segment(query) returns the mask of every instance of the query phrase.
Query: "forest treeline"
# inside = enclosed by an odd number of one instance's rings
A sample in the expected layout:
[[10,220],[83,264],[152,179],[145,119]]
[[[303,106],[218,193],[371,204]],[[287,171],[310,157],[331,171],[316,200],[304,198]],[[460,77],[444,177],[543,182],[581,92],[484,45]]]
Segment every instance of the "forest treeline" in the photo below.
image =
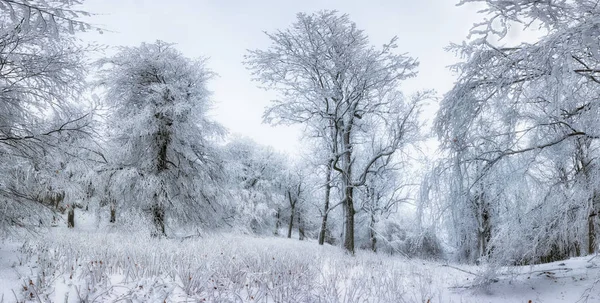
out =
[[[74,8],[84,6],[84,0],[0,0],[0,230],[5,234],[20,229],[36,230],[55,225],[66,211],[73,227],[73,212],[85,210],[116,226],[140,222],[155,237],[172,237],[180,230],[233,230],[264,235],[298,236],[336,245],[353,254],[357,248],[421,258],[447,258],[469,263],[524,264],[547,262],[598,252],[599,170],[597,166],[600,104],[596,94],[600,93],[600,8],[591,0],[462,0],[459,5],[479,5],[482,18],[461,44],[451,44],[447,50],[456,53],[460,61],[451,67],[458,78],[452,89],[438,98],[432,90],[403,95],[401,82],[417,76],[419,61],[401,51],[402,37],[393,37],[381,47],[372,46],[367,35],[345,14],[333,10],[298,14],[289,27],[268,33],[269,46],[248,51],[240,60],[257,85],[278,95],[264,111],[264,122],[274,125],[300,125],[304,132],[302,148],[294,158],[245,138],[228,136],[227,130],[210,118],[211,100],[210,81],[219,72],[208,69],[205,58],[190,59],[176,49],[176,45],[160,41],[122,48],[100,60],[89,59],[100,47],[80,43],[77,32],[104,30],[80,20],[91,14]],[[439,149],[424,168],[415,169],[415,155],[432,135],[438,139]],[[511,44],[504,39],[513,27],[534,28],[541,38]],[[439,109],[429,131],[420,114],[425,101],[439,100]]]

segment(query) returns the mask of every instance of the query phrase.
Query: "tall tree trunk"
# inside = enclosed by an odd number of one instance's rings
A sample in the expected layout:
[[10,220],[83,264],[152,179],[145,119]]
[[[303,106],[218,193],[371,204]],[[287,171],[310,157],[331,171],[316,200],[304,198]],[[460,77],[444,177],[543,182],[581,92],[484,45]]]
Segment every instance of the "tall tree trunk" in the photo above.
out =
[[[156,137],[159,149],[157,157],[157,173],[160,177],[168,168],[168,147],[171,141],[170,131],[170,127],[173,121],[162,113],[158,113],[154,116],[160,120],[160,124],[157,139]],[[159,192],[154,194],[154,203],[151,208],[153,218],[153,222],[156,229],[156,233],[155,236],[166,236],[165,229],[165,204],[168,199],[167,199],[163,181],[161,181],[159,188]],[[166,195],[161,198],[161,194]],[[168,99],[168,96],[164,98]]]
[[327,228],[327,223],[329,211],[330,201],[331,183],[332,173],[333,159],[330,159],[327,165],[326,173],[325,194],[324,209],[322,219],[321,229],[320,230],[318,244],[323,245],[325,241],[326,234]]
[[345,224],[344,247],[349,253],[354,254],[354,218],[355,212],[353,202],[352,166],[352,155],[351,134],[349,129],[345,129],[343,135],[342,146],[344,153],[343,158],[343,171],[342,175],[344,196],[345,214]]
[[589,215],[588,220],[588,254],[594,254],[596,250],[596,243],[595,220],[597,214],[593,213]]
[[292,199],[291,193],[292,192],[288,191],[288,197],[291,209],[289,224],[288,233],[287,237],[290,238],[291,238],[293,226],[294,217],[295,211],[295,207],[296,203],[295,203],[294,199]]

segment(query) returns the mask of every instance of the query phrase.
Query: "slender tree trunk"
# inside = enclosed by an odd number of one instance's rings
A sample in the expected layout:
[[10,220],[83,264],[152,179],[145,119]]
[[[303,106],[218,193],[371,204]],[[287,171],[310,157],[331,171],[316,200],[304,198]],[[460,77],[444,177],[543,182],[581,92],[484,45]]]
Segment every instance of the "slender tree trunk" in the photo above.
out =
[[74,214],[74,207],[73,205],[69,205],[68,207],[68,211],[67,218],[68,228],[73,228],[75,227]]
[[288,191],[288,197],[291,209],[290,218],[289,222],[288,233],[287,237],[290,238],[291,238],[292,234],[294,217],[295,211],[295,202],[292,198],[290,191]]
[[276,213],[276,217],[275,228],[274,235],[278,236],[279,235],[279,231],[281,223],[281,210],[282,209],[278,208]]
[[598,251],[597,227],[600,204],[600,197],[595,189],[591,200],[591,208],[588,217],[588,254],[593,254]]
[[345,215],[345,224],[344,247],[348,253],[354,254],[354,217],[355,213],[353,201],[352,167],[352,150],[350,130],[346,129],[343,134],[342,146],[344,151],[343,160],[343,171],[342,175],[344,195]]
[[329,211],[330,202],[331,182],[332,169],[333,163],[333,159],[330,159],[327,165],[326,177],[325,190],[325,195],[324,208],[321,227],[319,235],[319,239],[318,241],[319,245],[323,245],[325,241],[326,234],[327,228],[327,223]]
[[304,221],[303,221],[301,213],[299,213],[297,214],[298,220],[298,224],[299,240],[301,241],[305,239]]
[[111,199],[110,212],[110,218],[109,222],[111,223],[115,223],[116,221],[116,207],[113,199]]
[[592,212],[588,217],[588,254],[594,254],[596,251],[597,247],[596,232],[596,227],[595,229],[597,214],[596,212]]
[[353,188],[350,184],[350,186],[345,186],[345,203],[346,205],[345,224],[344,247],[349,253],[354,254],[354,216],[355,214],[353,202]]
[[377,252],[377,237],[375,233],[375,216],[374,212],[371,212],[369,228],[370,228],[370,232],[371,248],[373,252]]
[[489,206],[486,202],[483,194],[480,194],[477,198],[477,203],[479,207],[479,217],[480,225],[478,231],[478,248],[479,252],[478,256],[483,257],[487,256],[489,248],[488,245],[491,238],[491,222]]

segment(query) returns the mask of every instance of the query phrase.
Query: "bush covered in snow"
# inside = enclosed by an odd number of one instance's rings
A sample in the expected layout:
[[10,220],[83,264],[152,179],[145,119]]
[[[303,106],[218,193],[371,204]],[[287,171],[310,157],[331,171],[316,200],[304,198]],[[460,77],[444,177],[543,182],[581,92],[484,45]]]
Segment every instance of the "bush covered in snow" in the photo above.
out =
[[433,230],[429,229],[419,231],[405,227],[393,221],[385,221],[378,225],[381,231],[378,233],[381,239],[378,243],[380,251],[389,253],[393,255],[398,254],[407,257],[425,259],[430,260],[443,259],[445,255],[441,242]]

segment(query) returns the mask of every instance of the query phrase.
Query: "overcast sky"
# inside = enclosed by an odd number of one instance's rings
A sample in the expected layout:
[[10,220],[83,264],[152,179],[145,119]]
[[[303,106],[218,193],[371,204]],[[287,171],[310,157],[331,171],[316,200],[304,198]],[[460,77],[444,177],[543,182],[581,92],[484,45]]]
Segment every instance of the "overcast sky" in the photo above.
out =
[[327,1],[307,0],[297,1],[271,0],[265,1],[217,0],[87,0],[83,9],[98,14],[91,22],[111,31],[100,35],[94,32],[85,34],[83,38],[111,46],[136,46],[143,42],[152,42],[160,40],[177,44],[177,48],[189,57],[209,57],[208,66],[220,76],[208,84],[216,104],[211,116],[226,127],[231,133],[248,136],[260,143],[272,145],[278,150],[292,152],[298,145],[299,130],[285,127],[272,127],[261,123],[263,110],[274,95],[258,88],[241,62],[247,49],[264,49],[270,45],[263,31],[271,32],[288,27],[294,21],[298,12],[312,12],[324,9],[334,9],[347,14],[370,38],[372,44],[380,46],[395,35],[399,37],[398,52],[405,52],[420,60],[419,76],[403,84],[403,90],[407,93],[419,89],[435,89],[440,95],[452,87],[454,77],[446,67],[458,59],[443,50],[450,43],[464,40],[470,27],[478,18],[473,7],[455,7],[457,0],[415,0]]

